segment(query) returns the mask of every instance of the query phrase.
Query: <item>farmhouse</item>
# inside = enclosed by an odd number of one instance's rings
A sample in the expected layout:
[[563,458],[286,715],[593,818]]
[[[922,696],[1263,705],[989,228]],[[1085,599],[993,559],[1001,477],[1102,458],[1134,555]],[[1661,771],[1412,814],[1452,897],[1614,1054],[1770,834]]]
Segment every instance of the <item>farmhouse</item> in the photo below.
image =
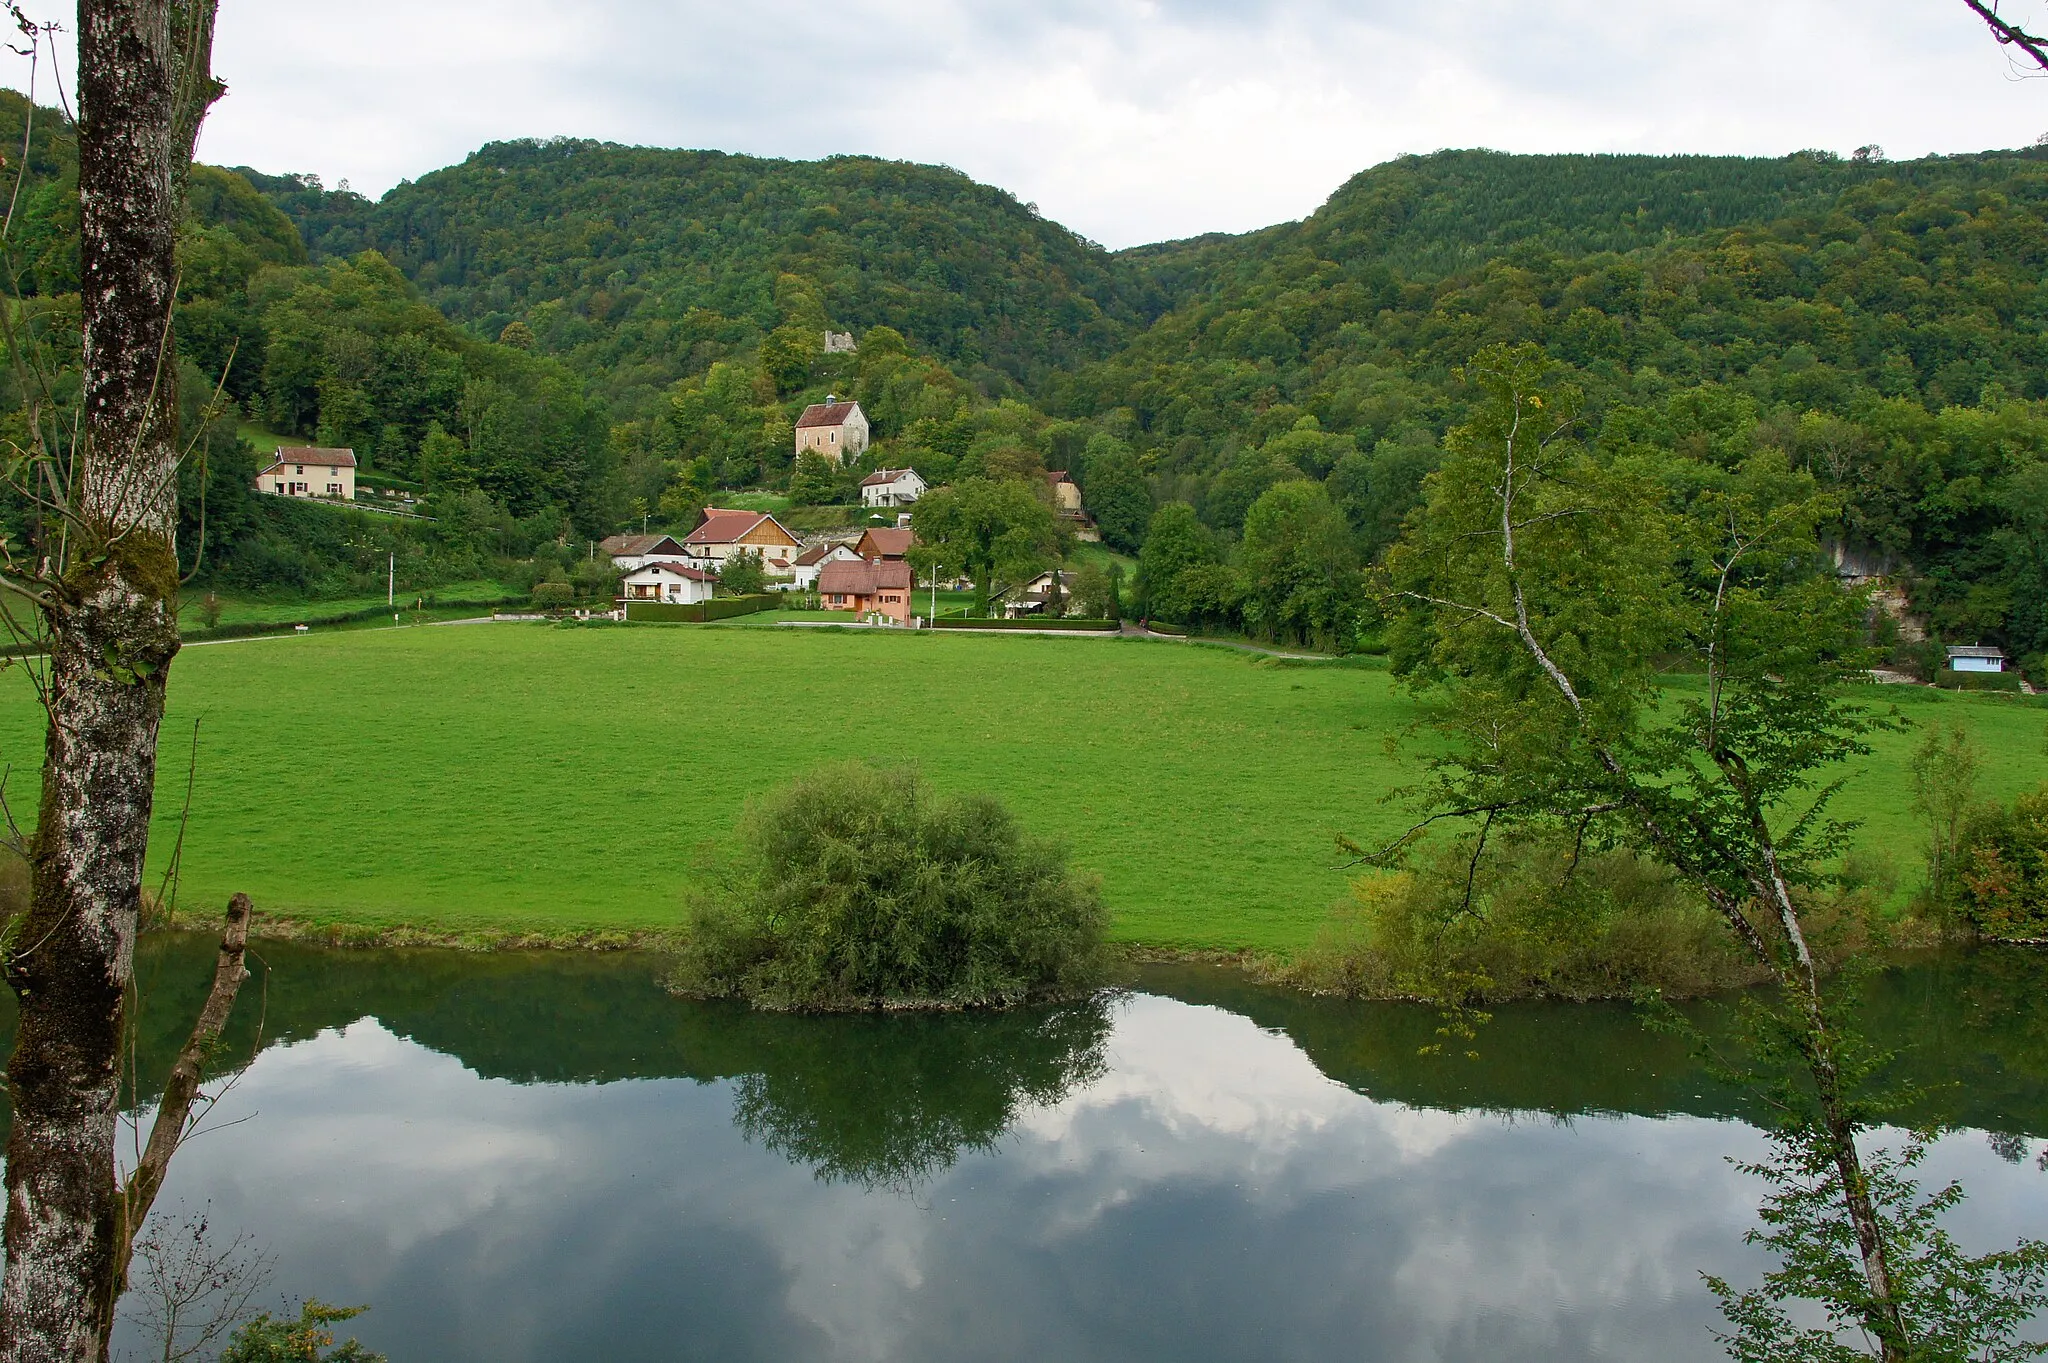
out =
[[788,571],[803,548],[802,543],[771,515],[751,511],[705,508],[705,520],[684,539],[683,546],[688,560],[695,566],[714,569],[734,553],[747,552],[759,553],[765,570],[779,573]]
[[860,556],[849,546],[843,543],[810,547],[797,557],[792,566],[795,586],[801,590],[809,590],[816,585],[824,565],[834,562],[860,562]]
[[872,508],[897,508],[912,505],[928,489],[925,480],[912,469],[882,469],[867,476],[860,485],[862,505]]
[[863,559],[879,559],[887,561],[904,561],[910,548],[915,542],[914,534],[908,527],[868,528],[854,547],[856,556]]
[[354,500],[357,463],[353,450],[345,448],[279,447],[254,479],[255,491],[281,496]]
[[618,569],[628,572],[658,561],[681,561],[689,552],[671,536],[664,534],[621,534],[611,536],[599,542],[599,551],[610,557]]
[[835,464],[857,457],[867,449],[869,442],[869,424],[857,401],[838,402],[835,395],[828,395],[826,403],[809,405],[797,420],[795,432],[795,452],[798,456],[813,450]]
[[834,561],[823,566],[819,580],[820,603],[823,609],[849,611],[859,615],[880,614],[901,623],[908,621],[912,591],[912,576],[907,562],[875,559],[855,562]]
[[716,578],[700,569],[676,562],[652,562],[632,570],[622,580],[621,602],[642,601],[688,604],[711,600]]
[[1997,673],[2005,670],[2005,657],[2000,649],[1986,646],[1952,646],[1947,649],[1948,665],[1951,671],[1959,672]]

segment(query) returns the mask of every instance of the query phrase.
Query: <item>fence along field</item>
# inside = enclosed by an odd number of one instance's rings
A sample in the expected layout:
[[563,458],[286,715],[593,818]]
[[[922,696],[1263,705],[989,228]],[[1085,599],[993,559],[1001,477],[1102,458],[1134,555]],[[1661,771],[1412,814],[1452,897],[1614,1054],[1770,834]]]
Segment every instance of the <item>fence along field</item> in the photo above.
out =
[[[1353,668],[1280,668],[1223,650],[1141,641],[716,627],[570,629],[511,624],[319,634],[192,649],[172,680],[152,850],[158,875],[176,838],[195,718],[199,758],[183,855],[181,904],[210,913],[241,889],[267,911],[322,925],[563,936],[676,927],[687,887],[716,860],[743,801],[830,757],[914,761],[941,791],[991,790],[1032,828],[1067,839],[1077,865],[1101,874],[1117,939],[1174,948],[1290,950],[1308,943],[1348,884],[1333,835],[1386,835],[1403,819],[1381,796],[1419,773],[1412,739],[1391,756],[1383,740],[1415,719],[1415,703],[1384,673]],[[2003,699],[1966,699],[1884,688],[1914,718],[1965,716],[1990,754],[1985,794],[2006,797],[2048,776],[2044,711]],[[1866,821],[1863,843],[1892,851],[1909,881],[1918,874],[1903,764],[1916,734],[1886,735],[1843,792],[1841,810]],[[41,751],[41,715],[20,673],[0,683],[0,759],[12,764],[17,819]]]

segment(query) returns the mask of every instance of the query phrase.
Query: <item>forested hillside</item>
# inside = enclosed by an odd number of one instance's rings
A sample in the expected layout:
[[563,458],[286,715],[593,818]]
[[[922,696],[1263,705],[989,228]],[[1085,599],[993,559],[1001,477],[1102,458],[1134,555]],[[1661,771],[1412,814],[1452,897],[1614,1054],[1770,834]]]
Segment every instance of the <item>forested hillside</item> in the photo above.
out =
[[1101,250],[1006,194],[948,169],[848,155],[806,163],[559,139],[488,144],[463,162],[399,187],[376,204],[287,177],[255,177],[297,221],[316,259],[344,258],[373,247],[399,266],[435,304],[478,336],[494,338],[514,320],[530,328],[538,351],[563,357],[589,375],[621,414],[647,416],[667,384],[756,344],[790,315],[783,277],[805,280],[817,303],[802,323],[858,331],[885,325],[986,385],[1006,378],[1033,386],[1051,370],[1111,352],[1129,325],[1148,320],[1165,306]]
[[[1072,470],[1111,547],[1140,555],[1139,606],[1167,618],[1346,646],[1373,627],[1362,571],[1394,540],[1468,399],[1456,369],[1485,344],[1531,341],[1568,369],[1587,399],[1586,433],[1606,455],[1713,473],[1774,450],[1838,496],[1837,542],[1894,573],[1939,636],[2048,653],[2048,148],[1888,163],[1878,152],[1757,158],[1508,155],[1474,150],[1404,158],[1359,173],[1303,222],[1107,253],[1005,194],[947,170],[850,156],[806,163],[562,141],[498,143],[373,202],[310,176],[199,170],[178,317],[181,353],[196,379],[224,374],[237,419],[357,450],[373,472],[422,486],[448,526],[411,551],[472,572],[489,556],[572,555],[572,543],[642,520],[680,529],[728,489],[767,488],[803,502],[843,502],[868,467],[911,464],[933,482]],[[60,328],[76,273],[66,136],[48,114],[32,143],[11,241],[23,291]],[[796,465],[789,454],[795,415],[830,391],[860,399],[877,443],[855,469]],[[309,587],[352,568],[285,532],[240,536],[220,571]],[[268,514],[222,476],[217,518],[259,525]],[[239,458],[228,424],[207,436],[217,470]],[[854,332],[857,354],[825,352],[826,330]],[[0,138],[18,138],[23,104],[11,97]]]
[[[197,165],[190,184],[190,217],[181,238],[177,331],[181,402],[195,451],[187,466],[181,551],[189,565],[206,544],[205,580],[241,588],[338,591],[382,580],[389,555],[396,554],[416,584],[477,575],[492,560],[555,545],[568,558],[570,538],[604,534],[626,511],[605,419],[581,380],[556,361],[473,339],[423,300],[398,271],[376,253],[312,265],[294,224],[239,174]],[[78,270],[75,144],[56,110],[38,109],[9,234],[11,272],[22,322],[5,389],[6,409],[20,431],[24,374],[47,386],[44,429],[62,453],[61,396],[75,384]],[[315,443],[354,447],[368,483],[420,481],[432,490],[440,520],[432,527],[325,511],[330,526],[249,490],[257,453],[238,434],[245,420]],[[21,145],[29,106],[17,95],[0,91],[0,145]],[[0,509],[14,534],[25,531],[26,506],[11,494]]]
[[1466,400],[1454,370],[1484,344],[1532,340],[1574,370],[1589,399],[1590,434],[1611,450],[1658,449],[1724,468],[1761,448],[1779,448],[1842,496],[1841,541],[1891,563],[1910,582],[1914,601],[1951,640],[1994,639],[2030,656],[2048,645],[2042,599],[2048,583],[2048,417],[2040,401],[2048,392],[2048,152],[2038,149],[1895,165],[1803,155],[1771,162],[1446,153],[1393,163],[1356,178],[1307,222],[1267,232],[1240,253],[1215,243],[1193,248],[1208,268],[1195,293],[1115,356],[1054,380],[1047,405],[1109,433],[1138,459],[1158,500],[1190,502],[1207,528],[1228,541],[1267,488],[1306,478],[1345,511],[1363,558],[1390,542]]

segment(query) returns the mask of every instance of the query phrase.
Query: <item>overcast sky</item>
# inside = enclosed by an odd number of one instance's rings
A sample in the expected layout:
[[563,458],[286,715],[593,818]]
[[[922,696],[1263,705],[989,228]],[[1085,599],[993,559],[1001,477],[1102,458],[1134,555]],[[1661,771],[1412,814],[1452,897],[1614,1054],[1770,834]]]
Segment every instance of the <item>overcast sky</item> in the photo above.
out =
[[[200,154],[210,162],[313,172],[375,196],[499,138],[562,135],[804,158],[849,151],[951,165],[1038,204],[1045,214],[1113,247],[1303,217],[1353,172],[1405,152],[1480,145],[1518,151],[1635,151],[1769,154],[1880,143],[1893,157],[2026,144],[2048,129],[2048,81],[2022,81],[1961,0],[1680,0],[1645,6],[1602,0],[1472,0],[1456,6],[1373,0],[587,0],[350,0],[349,4],[229,0],[221,6],[215,66],[231,88],[208,122]],[[2040,0],[2007,0],[2017,18],[2039,18]],[[69,6],[30,1],[69,21]]]

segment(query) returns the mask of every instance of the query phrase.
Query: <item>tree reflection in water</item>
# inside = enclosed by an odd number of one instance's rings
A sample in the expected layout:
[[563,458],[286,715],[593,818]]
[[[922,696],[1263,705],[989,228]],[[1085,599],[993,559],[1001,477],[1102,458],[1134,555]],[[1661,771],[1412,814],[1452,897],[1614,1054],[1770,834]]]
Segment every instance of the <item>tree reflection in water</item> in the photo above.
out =
[[764,1068],[737,1079],[733,1120],[747,1138],[811,1168],[821,1181],[908,1192],[953,1165],[963,1153],[990,1151],[1027,1107],[1051,1105],[1106,1072],[1105,1044],[1111,1028],[1111,1001],[1099,999],[1054,1007],[992,1012],[814,1018],[775,1049]]

